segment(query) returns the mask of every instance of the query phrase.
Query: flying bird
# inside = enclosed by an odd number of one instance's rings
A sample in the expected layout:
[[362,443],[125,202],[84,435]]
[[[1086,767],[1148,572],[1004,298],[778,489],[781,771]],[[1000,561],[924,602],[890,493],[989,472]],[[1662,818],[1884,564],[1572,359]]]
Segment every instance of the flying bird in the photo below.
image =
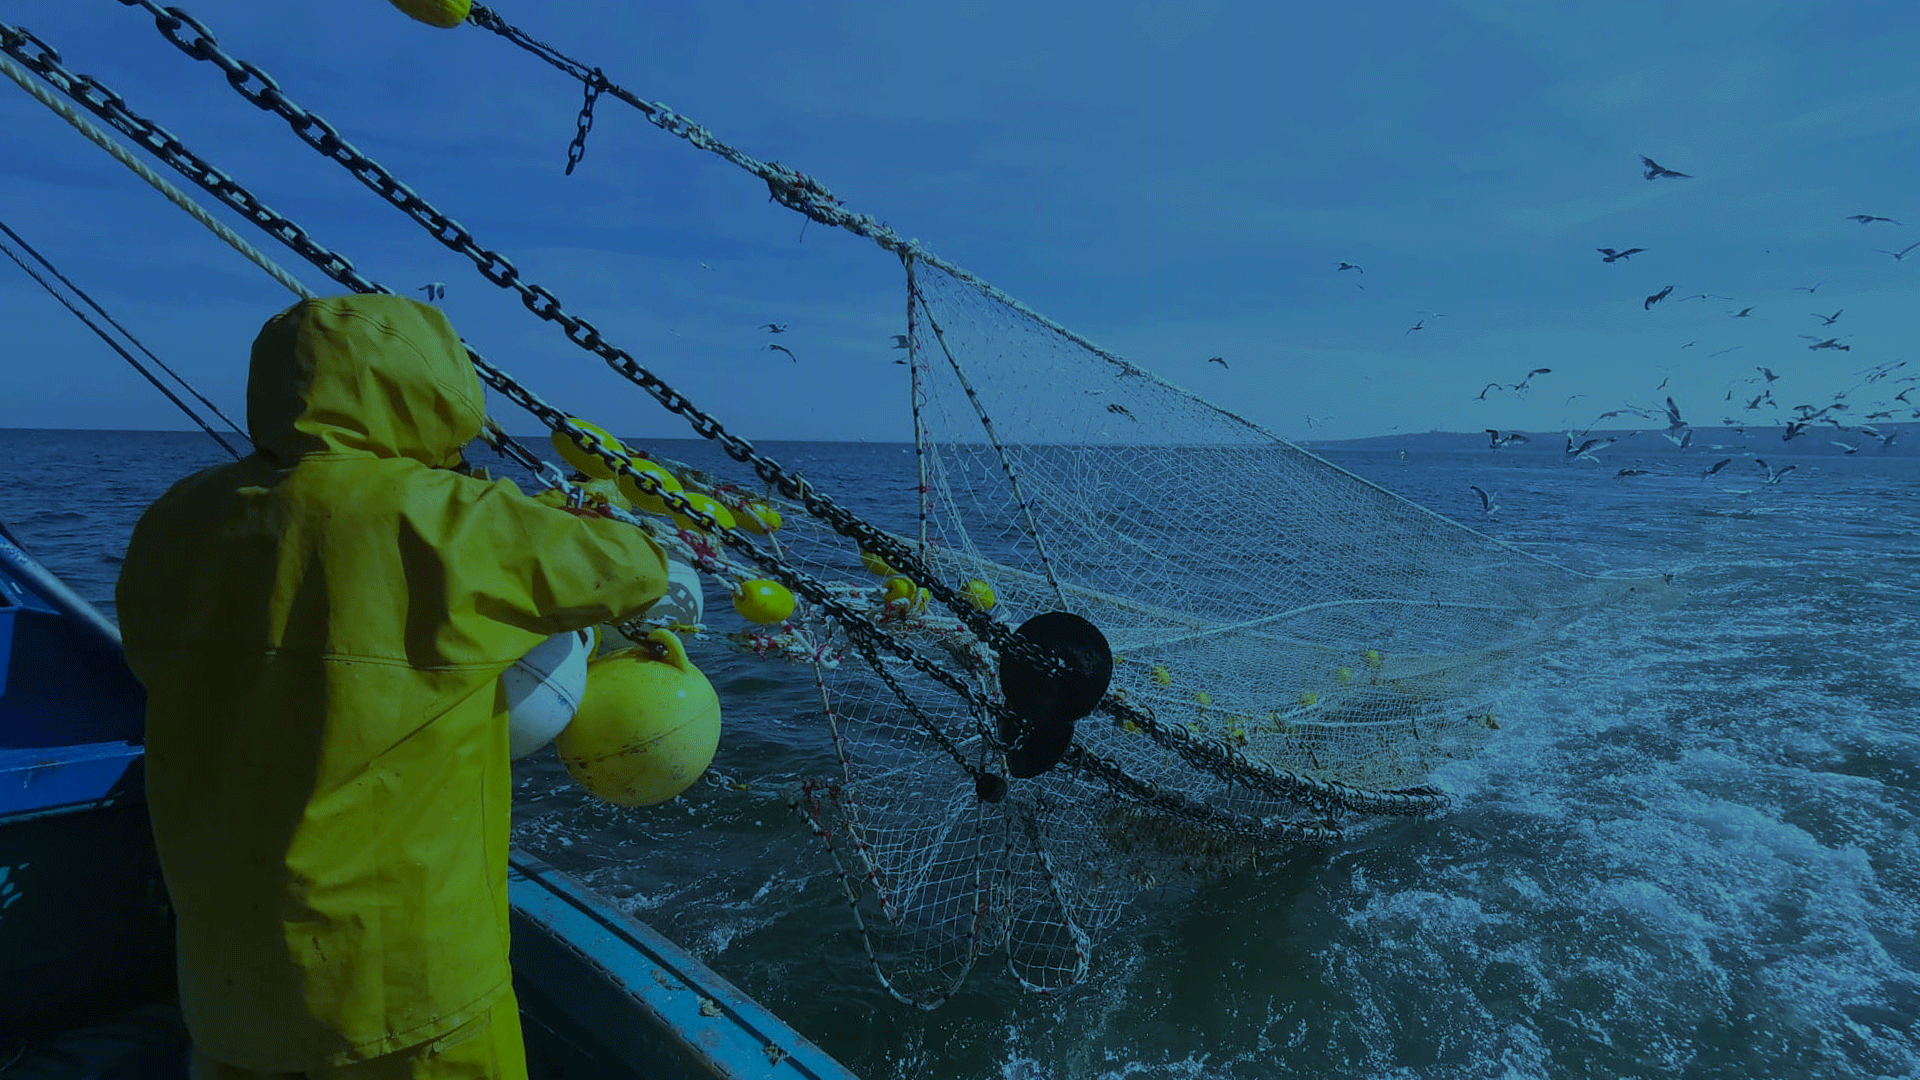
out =
[[1484,400],[1488,391],[1492,389],[1501,388],[1502,384],[1495,382],[1487,384],[1480,393],[1475,400]]
[[1621,259],[1625,259],[1634,254],[1642,252],[1647,249],[1637,247],[1620,251],[1610,248],[1596,248],[1603,256],[1603,262],[1610,263]]
[[1650,158],[1642,155],[1641,159],[1646,170],[1644,174],[1646,180],[1652,180],[1662,177],[1685,178],[1691,178],[1690,174],[1686,174],[1662,167]]
[[1470,490],[1476,493],[1480,497],[1483,513],[1491,515],[1500,508],[1492,499],[1489,493],[1476,485],[1469,485]]
[[758,328],[763,328],[774,334],[784,333],[790,324],[764,323]]
[[417,291],[424,291],[427,295],[427,300],[431,302],[440,300],[444,298],[446,285],[441,282],[434,282],[419,287]]
[[909,347],[908,336],[900,334],[892,335],[892,339],[894,343],[890,348],[899,349],[905,349]]
[[1668,296],[1673,290],[1673,286],[1668,285],[1658,293],[1647,297],[1644,302],[1643,306],[1643,310],[1650,310],[1653,305]]
[[1524,443],[1530,441],[1527,436],[1519,432],[1511,432],[1503,436],[1495,429],[1485,429],[1490,438],[1490,448],[1497,449],[1511,443]]
[[1126,415],[1133,419],[1137,420],[1124,405],[1117,403],[1109,403],[1106,410],[1113,413]]
[[1856,214],[1848,217],[1847,219],[1857,221],[1864,225],[1876,221],[1884,221],[1898,225],[1902,224],[1889,218],[1885,217],[1862,214]]
[[1884,249],[1873,249],[1874,251],[1890,255],[1898,261],[1902,260],[1907,253],[1913,250],[1914,247],[1920,247],[1920,240],[1898,252],[1888,251]]
[[[1828,338],[1824,340],[1817,340],[1815,344],[1808,346],[1810,350],[1829,348],[1844,351],[1850,351],[1850,346],[1837,343],[1837,338]],[[1799,335],[1805,338],[1814,339],[1814,335]]]
[[1830,440],[1831,444],[1842,449],[1848,455],[1856,454],[1859,450],[1859,445],[1846,443],[1836,440]]
[[1552,369],[1544,368],[1530,370],[1523,379],[1511,388],[1517,392],[1521,392],[1527,389],[1530,380],[1534,375],[1550,373]]
[[1768,484],[1777,484],[1781,477],[1798,467],[1792,463],[1779,469],[1775,470],[1762,459],[1755,458],[1756,464],[1768,473],[1767,478],[1763,483]]
[[780,351],[787,354],[793,362],[797,363],[797,357],[791,350],[786,347],[775,343],[767,345],[767,349]]
[[1570,457],[1582,457],[1596,461],[1591,452],[1611,444],[1616,440],[1611,437],[1603,439],[1594,438],[1585,440],[1576,450],[1574,445],[1573,436],[1569,431],[1567,438],[1566,455]]
[[1824,285],[1824,280],[1811,287],[1794,287],[1794,291],[1807,291],[1811,294],[1815,293],[1818,288]]
[[1702,473],[1702,479],[1711,477],[1733,462],[1733,459],[1729,458],[1723,459],[1715,463]]
[[1755,369],[1762,374],[1769,383],[1780,378],[1768,368],[1764,367],[1758,367]]
[[1342,261],[1338,266],[1336,272],[1352,269],[1364,274],[1364,269],[1354,264]]
[[1814,317],[1823,319],[1823,325],[1830,325],[1834,321],[1843,313],[1844,309],[1840,309],[1830,316],[1821,315],[1818,313],[1813,313]]
[[1622,479],[1635,476],[1647,475],[1649,470],[1638,467],[1627,467],[1617,471],[1615,475],[1615,479]]
[[1424,328],[1424,319],[1422,319],[1413,326],[1407,329],[1404,333],[1410,333],[1416,330],[1420,330]]
[[1749,306],[1734,314],[1733,317],[1747,317],[1753,309],[1753,307]]
[[1229,368],[1229,366],[1225,360],[1221,357],[1216,356],[1208,358],[1207,362],[1217,363],[1224,368]]

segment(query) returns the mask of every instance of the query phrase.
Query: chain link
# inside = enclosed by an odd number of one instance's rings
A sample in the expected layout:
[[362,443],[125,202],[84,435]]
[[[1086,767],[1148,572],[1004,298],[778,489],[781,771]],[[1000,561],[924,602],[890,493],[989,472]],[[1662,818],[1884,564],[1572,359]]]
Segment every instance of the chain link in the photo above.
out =
[[[917,582],[1001,657],[1012,655],[1041,671],[1062,671],[1063,660],[989,617],[937,576],[910,547],[859,518],[719,424],[601,335],[592,324],[565,311],[558,298],[544,287],[523,282],[511,260],[478,244],[469,232],[356,149],[325,121],[292,102],[263,71],[222,51],[204,25],[177,9],[162,9],[151,0],[119,0],[150,12],[164,36],[189,56],[218,65],[236,91],[256,106],[281,116],[303,140],[413,219],[444,245],[469,259],[491,283],[517,291],[529,312],[560,327],[567,338],[602,359],[767,483],[816,518]],[[933,721],[921,713],[875,658],[882,649],[953,690],[976,712],[1007,719],[1008,710],[843,604],[821,584],[793,569],[737,530],[724,527],[568,424],[566,417],[469,349],[469,356],[488,384],[640,485],[681,515],[740,552],[840,623],[921,724],[977,777]],[[66,71],[56,51],[26,31],[0,23],[0,44],[17,60],[308,260],[326,275],[357,293],[389,292],[195,154],[163,128],[134,114],[120,96],[89,77]],[[1195,767],[1315,808],[1418,815],[1446,809],[1447,797],[1428,787],[1376,792],[1308,777],[1249,759],[1227,743],[1197,739],[1110,694],[1100,708],[1117,719],[1130,721]],[[1068,758],[1113,785],[1123,778],[1129,792],[1186,816],[1218,819],[1220,827],[1246,832],[1249,819],[1163,791],[1078,747]],[[774,198],[822,223],[846,226],[855,215],[822,213],[840,201],[814,180],[774,163],[763,168]],[[648,117],[709,148],[715,144],[697,128],[655,108]],[[901,243],[892,249],[928,257],[914,245]],[[628,99],[632,97],[609,83],[606,90]]]
[[[445,246],[470,259],[491,282],[518,292],[525,307],[544,321],[556,323],[573,343],[595,354],[669,410],[689,421],[696,433],[719,444],[735,460],[751,466],[759,477],[835,530],[882,558],[923,587],[999,654],[1015,653],[1043,672],[1062,669],[1059,656],[1015,636],[938,577],[909,548],[858,518],[740,438],[725,431],[720,424],[637,362],[630,354],[606,341],[591,323],[564,310],[559,299],[544,287],[520,282],[518,270],[505,256],[480,246],[467,229],[438,211],[381,166],[358,151],[323,120],[288,99],[269,76],[250,62],[237,60],[222,50],[204,25],[177,9],[162,8],[153,0],[119,0],[123,5],[140,7],[152,14],[164,37],[187,55],[219,66],[235,90],[255,106],[283,117],[302,140],[345,168],[377,194],[416,221]],[[839,202],[815,181],[784,168],[770,182],[776,198],[797,210],[823,199]],[[182,36],[181,27],[191,28],[194,37]]]

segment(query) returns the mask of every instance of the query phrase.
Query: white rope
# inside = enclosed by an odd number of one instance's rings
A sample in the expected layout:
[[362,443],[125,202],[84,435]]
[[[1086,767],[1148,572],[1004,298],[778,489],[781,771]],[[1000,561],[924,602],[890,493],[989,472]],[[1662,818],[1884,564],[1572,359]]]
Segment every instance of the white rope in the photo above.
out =
[[27,71],[5,56],[0,54],[0,70],[30,94],[59,115],[97,145],[129,168],[162,194],[299,297],[309,299],[317,295],[289,273],[243,239],[182,191],[151,169],[104,131],[31,79]]

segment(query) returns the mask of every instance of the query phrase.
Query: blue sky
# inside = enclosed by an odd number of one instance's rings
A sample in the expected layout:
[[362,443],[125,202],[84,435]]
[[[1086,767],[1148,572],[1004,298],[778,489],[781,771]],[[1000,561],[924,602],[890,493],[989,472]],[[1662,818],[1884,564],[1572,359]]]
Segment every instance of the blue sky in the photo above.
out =
[[[1675,397],[1697,426],[1732,415],[1765,365],[1781,405],[1832,400],[1871,368],[1913,356],[1920,258],[1884,255],[1920,240],[1919,6],[1887,3],[627,3],[608,0],[501,1],[503,16],[757,158],[783,162],[1089,339],[1291,438],[1335,438],[1436,430],[1585,428],[1601,411]],[[200,0],[184,6],[286,90],[733,430],[750,438],[907,439],[906,383],[888,338],[905,330],[901,265],[868,240],[822,227],[768,201],[762,182],[603,98],[581,168],[563,176],[581,87],[490,33],[421,27],[377,0],[302,5]],[[228,88],[216,70],[167,46],[144,14],[109,0],[0,0],[0,19],[27,28],[396,292],[444,280],[444,306],[469,343],[553,401],[625,434],[679,438],[689,431]],[[240,417],[248,342],[289,296],[12,85],[0,80],[0,215],[232,416]],[[18,270],[0,261],[0,315],[8,329],[0,427],[186,428],[191,424]],[[278,247],[274,255],[322,292],[335,288]],[[1479,390],[1544,366],[1525,392]],[[1692,179],[1643,179],[1642,154]],[[1647,249],[1607,265],[1596,247]],[[1817,330],[1852,348],[1808,349]],[[503,406],[510,431],[538,426]]]

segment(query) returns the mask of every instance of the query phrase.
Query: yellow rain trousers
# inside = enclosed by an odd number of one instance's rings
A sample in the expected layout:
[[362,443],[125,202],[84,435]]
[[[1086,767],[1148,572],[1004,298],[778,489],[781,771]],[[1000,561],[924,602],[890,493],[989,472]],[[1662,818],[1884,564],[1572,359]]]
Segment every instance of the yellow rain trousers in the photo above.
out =
[[178,922],[180,1001],[200,1054],[243,1071],[317,1074],[448,1039],[510,997],[507,867],[512,784],[499,674],[547,636],[638,614],[666,591],[665,555],[636,529],[610,520],[580,517],[536,503],[507,481],[487,482],[449,471],[483,424],[483,391],[451,325],[437,309],[400,297],[360,296],[302,301],[268,322],[253,346],[247,405],[254,455],[186,477],[152,505],[135,528],[116,592],[128,663],[147,689],[147,789],[155,837]]

